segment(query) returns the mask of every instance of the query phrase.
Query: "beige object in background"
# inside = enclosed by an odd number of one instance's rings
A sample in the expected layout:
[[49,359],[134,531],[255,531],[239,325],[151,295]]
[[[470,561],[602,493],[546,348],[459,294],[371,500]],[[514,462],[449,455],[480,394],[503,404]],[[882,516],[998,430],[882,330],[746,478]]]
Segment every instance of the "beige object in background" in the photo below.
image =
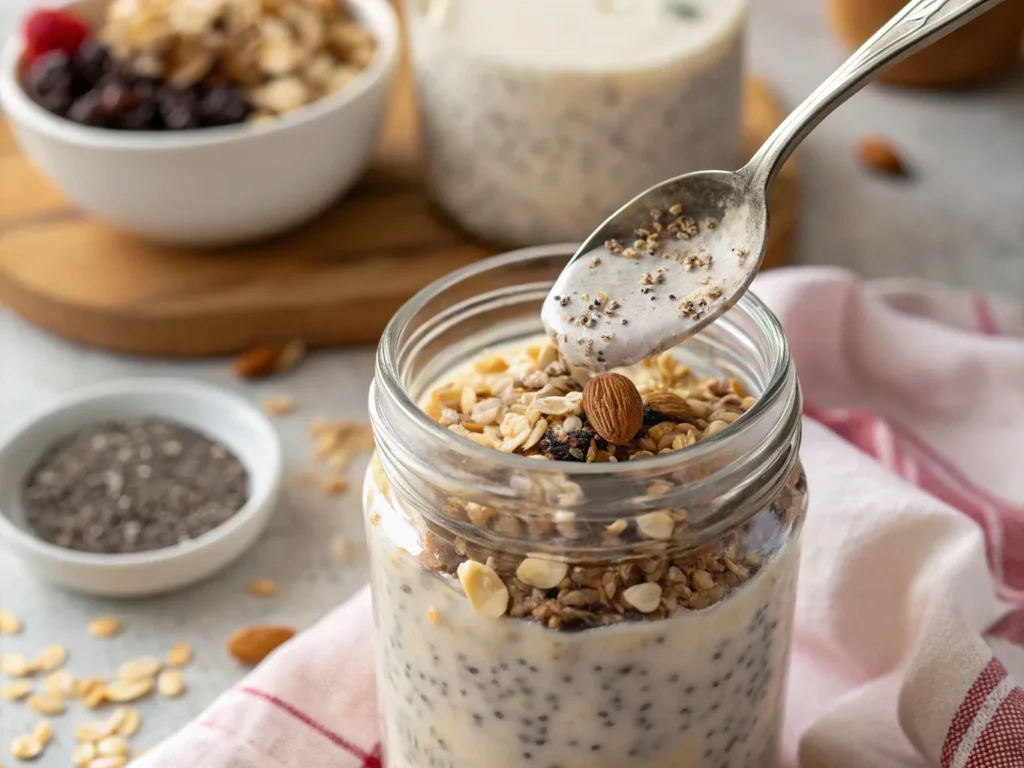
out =
[[[928,47],[881,75],[880,82],[923,88],[953,88],[970,86],[1003,74],[1020,59],[1022,38],[1024,34],[1024,0],[1006,0],[1001,5]],[[828,0],[832,25],[839,38],[852,49],[858,47],[904,6],[907,0]]]

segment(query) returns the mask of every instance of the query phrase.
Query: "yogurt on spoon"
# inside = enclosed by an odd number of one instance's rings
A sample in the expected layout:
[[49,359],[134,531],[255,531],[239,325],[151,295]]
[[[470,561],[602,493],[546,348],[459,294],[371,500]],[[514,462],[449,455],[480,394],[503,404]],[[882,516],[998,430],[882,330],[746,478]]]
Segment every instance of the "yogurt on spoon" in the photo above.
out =
[[[698,331],[701,319],[724,310],[723,303],[737,299],[750,275],[746,243],[749,218],[746,211],[729,208],[723,217],[692,215],[678,202],[665,209],[652,209],[644,226],[607,241],[572,261],[561,273],[542,307],[542,319],[550,336],[569,364],[597,372],[632,364],[678,343],[679,338]],[[665,337],[665,328],[672,328],[672,335]]]

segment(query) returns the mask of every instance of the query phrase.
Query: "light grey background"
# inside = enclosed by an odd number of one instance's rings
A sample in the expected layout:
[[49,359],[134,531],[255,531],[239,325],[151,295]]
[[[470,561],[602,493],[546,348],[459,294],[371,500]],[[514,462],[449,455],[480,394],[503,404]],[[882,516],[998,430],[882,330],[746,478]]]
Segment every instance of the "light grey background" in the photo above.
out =
[[[939,94],[869,88],[827,121],[801,149],[804,200],[797,263],[842,265],[870,276],[908,275],[929,278],[972,289],[1004,292],[1024,300],[1024,67],[1015,76],[981,93]],[[164,598],[135,602],[112,602],[82,598],[45,586],[8,557],[0,553],[0,605],[14,609],[27,621],[23,636],[0,639],[0,648],[36,652],[48,643],[62,642],[72,650],[69,666],[76,674],[110,673],[119,661],[164,651],[175,641],[189,641],[198,651],[187,678],[191,689],[184,698],[143,703],[144,725],[137,744],[152,744],[194,715],[244,672],[224,653],[224,641],[233,629],[249,622],[274,621],[305,627],[357,589],[365,580],[365,563],[339,565],[328,544],[335,533],[354,539],[362,538],[357,492],[328,502],[314,490],[290,489],[266,536],[237,565],[204,584]],[[46,336],[0,308],[0,434],[55,395],[83,385],[133,374],[191,376],[235,388],[224,360],[187,364],[130,359],[79,348]],[[826,29],[822,3],[817,0],[763,0],[755,5],[751,39],[752,69],[774,82],[790,105],[805,96],[846,55]],[[291,475],[309,464],[308,421],[315,415],[365,418],[365,397],[372,370],[371,349],[312,355],[297,373],[278,383],[242,388],[254,397],[285,391],[296,396],[300,411],[279,421]],[[852,148],[858,138],[868,133],[884,134],[899,146],[916,172],[912,182],[874,178],[858,167]],[[0,763],[11,764],[5,746],[36,719],[24,706],[0,702]],[[72,723],[87,719],[78,709],[56,721],[58,737],[38,766],[67,766]],[[89,619],[106,614],[123,617],[129,630],[121,639],[91,640],[84,630]],[[244,586],[257,576],[277,579],[283,591],[270,601],[247,596]],[[0,30],[6,37],[24,0],[0,0]]]

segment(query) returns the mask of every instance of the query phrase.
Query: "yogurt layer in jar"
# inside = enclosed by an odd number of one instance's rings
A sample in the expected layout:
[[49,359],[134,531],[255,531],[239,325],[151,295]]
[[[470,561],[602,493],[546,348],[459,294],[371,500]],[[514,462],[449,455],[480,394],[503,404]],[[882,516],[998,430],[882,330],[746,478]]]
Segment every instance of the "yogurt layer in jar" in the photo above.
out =
[[744,32],[748,0],[518,0],[508,3],[485,0],[406,0],[429,185],[433,197],[461,226],[486,239],[511,245],[580,240],[628,199],[667,177],[709,168],[732,169],[739,152]]
[[762,768],[775,764],[781,722],[806,485],[799,461],[800,395],[784,336],[776,320],[754,296],[745,297],[725,318],[674,351],[623,370],[644,400],[643,426],[620,446],[599,437],[582,406],[583,376],[573,375],[543,334],[538,310],[570,250],[551,246],[507,254],[467,268],[418,295],[398,313],[382,339],[370,405],[378,452],[364,486],[386,763],[389,768],[536,765],[548,768],[624,766]]

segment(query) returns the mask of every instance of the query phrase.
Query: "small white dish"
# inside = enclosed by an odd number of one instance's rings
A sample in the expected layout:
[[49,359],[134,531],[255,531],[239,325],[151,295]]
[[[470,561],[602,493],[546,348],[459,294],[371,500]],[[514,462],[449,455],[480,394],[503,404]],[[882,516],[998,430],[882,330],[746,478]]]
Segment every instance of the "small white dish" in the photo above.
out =
[[[352,83],[329,96],[266,122],[175,132],[132,132],[83,126],[50,113],[28,98],[17,74],[25,45],[19,33],[9,40],[0,55],[0,100],[19,144],[30,160],[79,207],[120,229],[160,243],[198,247],[220,247],[268,237],[296,227],[324,211],[356,182],[368,165],[385,116],[399,49],[398,20],[388,0],[349,0],[357,19],[376,37],[377,51],[373,61]],[[66,4],[97,26],[108,0],[80,0]]]
[[[242,397],[209,385],[178,379],[130,379],[90,387],[59,400],[31,418],[0,443],[0,539],[37,574],[54,583],[79,592],[112,597],[132,597],[162,593],[197,582],[225,567],[249,548],[263,531],[278,501],[281,492],[282,452],[276,430],[259,408]],[[225,523],[194,540],[158,550],[125,554],[94,554],[59,547],[37,538],[26,524],[22,493],[28,476],[46,450],[60,440],[89,425],[107,421],[149,416],[175,421],[224,444],[244,464],[249,476],[249,499],[245,505]]]

